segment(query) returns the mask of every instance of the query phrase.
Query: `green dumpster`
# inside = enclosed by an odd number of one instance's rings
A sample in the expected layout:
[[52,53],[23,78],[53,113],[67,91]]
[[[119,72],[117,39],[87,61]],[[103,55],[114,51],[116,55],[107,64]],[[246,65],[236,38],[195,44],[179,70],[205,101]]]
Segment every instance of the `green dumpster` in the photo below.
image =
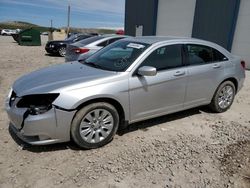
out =
[[16,32],[15,34],[11,34],[13,38],[16,42],[19,42],[19,33],[17,34]]
[[19,45],[24,46],[41,46],[41,44],[40,31],[39,31],[35,29],[32,28],[24,30],[19,33],[19,39],[18,41]]

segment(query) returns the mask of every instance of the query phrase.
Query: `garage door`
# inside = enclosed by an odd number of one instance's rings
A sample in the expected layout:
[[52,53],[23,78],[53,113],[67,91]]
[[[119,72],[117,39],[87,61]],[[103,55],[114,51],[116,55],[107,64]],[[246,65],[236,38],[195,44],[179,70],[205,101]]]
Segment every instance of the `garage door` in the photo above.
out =
[[191,37],[193,24],[193,21],[195,9],[196,0],[159,0],[158,7],[157,25],[156,30],[156,35],[160,35],[167,36],[165,35],[178,36],[182,36]]
[[241,0],[238,18],[235,31],[232,49],[232,53],[240,56],[245,60],[247,64],[247,68],[250,69],[250,0]]

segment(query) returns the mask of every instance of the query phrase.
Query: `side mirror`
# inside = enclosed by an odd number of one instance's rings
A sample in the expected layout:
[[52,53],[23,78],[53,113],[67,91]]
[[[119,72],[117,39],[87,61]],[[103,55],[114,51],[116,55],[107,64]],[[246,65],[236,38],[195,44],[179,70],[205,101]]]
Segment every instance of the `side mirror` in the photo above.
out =
[[144,67],[140,67],[138,70],[138,74],[142,76],[155,76],[157,73],[157,71],[155,67],[147,66],[142,66]]

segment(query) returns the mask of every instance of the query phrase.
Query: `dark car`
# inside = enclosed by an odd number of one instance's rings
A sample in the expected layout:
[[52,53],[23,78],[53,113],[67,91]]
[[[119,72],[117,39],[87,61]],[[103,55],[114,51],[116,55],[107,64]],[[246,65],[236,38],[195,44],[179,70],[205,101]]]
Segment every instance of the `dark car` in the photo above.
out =
[[90,34],[83,34],[81,35],[74,35],[70,37],[65,39],[66,40],[62,40],[48,41],[45,47],[46,52],[50,54],[56,55],[60,55],[60,56],[64,57],[66,52],[66,48],[67,44],[70,44],[84,39],[94,36]]

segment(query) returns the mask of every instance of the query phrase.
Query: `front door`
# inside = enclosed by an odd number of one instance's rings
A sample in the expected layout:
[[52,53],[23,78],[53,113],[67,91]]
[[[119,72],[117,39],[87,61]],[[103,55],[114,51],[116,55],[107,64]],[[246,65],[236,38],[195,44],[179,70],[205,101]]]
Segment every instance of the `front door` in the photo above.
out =
[[177,44],[175,45],[170,45],[161,47],[152,52],[141,64],[139,67],[146,66],[151,66],[157,68],[157,74],[154,76],[142,76],[135,74],[130,78],[129,82],[130,92],[129,90],[130,98],[130,110],[131,122],[145,119],[165,114],[183,109],[183,106],[185,94],[187,80],[186,67],[183,66],[182,55],[182,44]]

